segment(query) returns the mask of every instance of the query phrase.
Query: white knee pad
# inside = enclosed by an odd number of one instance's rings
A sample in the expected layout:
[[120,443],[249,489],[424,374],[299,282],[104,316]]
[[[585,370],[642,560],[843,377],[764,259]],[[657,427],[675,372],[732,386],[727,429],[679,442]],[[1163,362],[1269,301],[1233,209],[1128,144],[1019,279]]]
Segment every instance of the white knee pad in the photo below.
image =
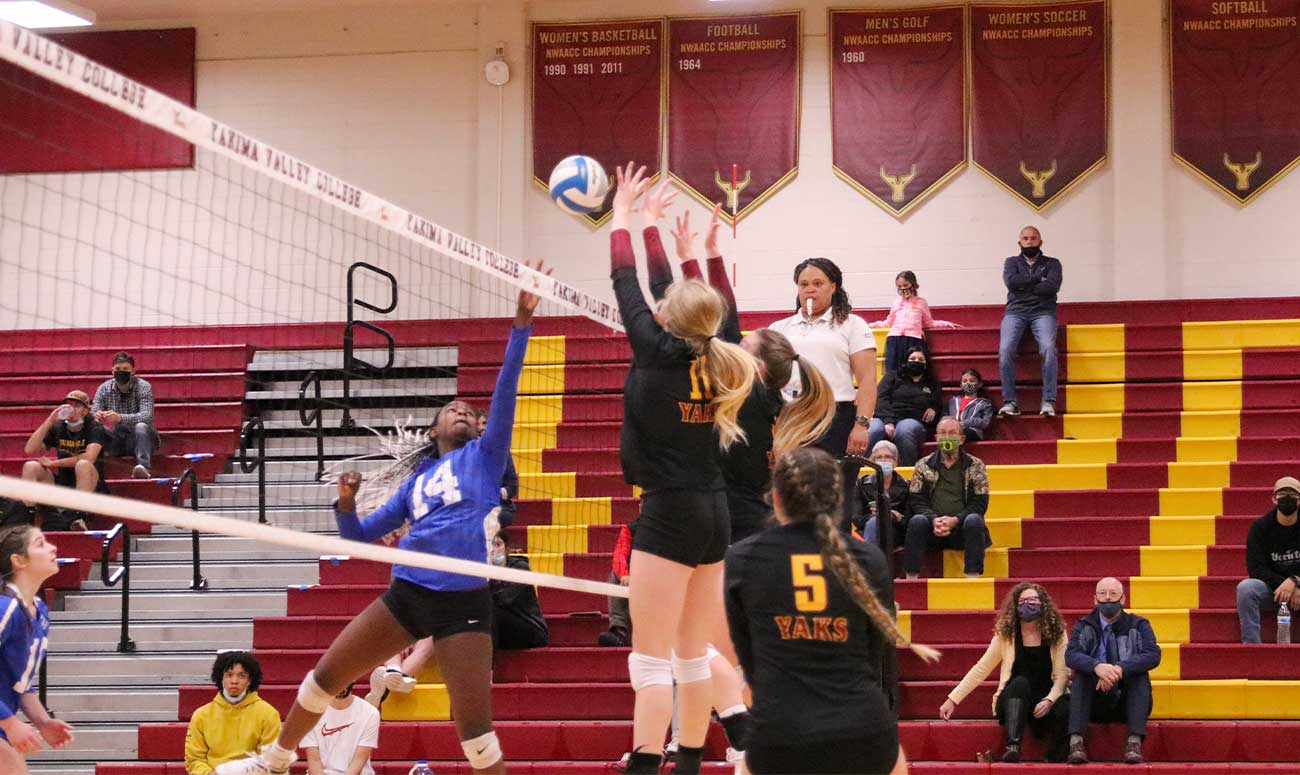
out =
[[504,756],[498,739],[494,731],[490,731],[480,736],[460,743],[466,758],[473,769],[486,769],[497,763]]
[[710,661],[716,657],[721,656],[720,652],[711,644],[708,644],[706,650],[706,656]]
[[706,681],[711,680],[711,671],[710,666],[711,656],[707,653],[703,656],[690,659],[682,659],[674,654],[672,661],[672,673],[678,684]]
[[298,704],[309,712],[316,714],[324,714],[335,694],[321,688],[314,678],[314,671],[309,671],[298,691],[297,700]]
[[633,690],[638,691],[647,686],[672,686],[674,677],[673,664],[670,660],[658,658],[635,652],[630,652],[628,658],[628,668]]

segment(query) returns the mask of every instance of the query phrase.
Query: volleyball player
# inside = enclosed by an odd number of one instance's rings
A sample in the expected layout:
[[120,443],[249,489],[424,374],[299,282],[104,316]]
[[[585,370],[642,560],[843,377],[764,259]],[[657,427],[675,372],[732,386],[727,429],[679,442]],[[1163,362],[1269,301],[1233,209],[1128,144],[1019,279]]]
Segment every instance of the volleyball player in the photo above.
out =
[[[838,463],[819,448],[798,448],[779,456],[773,474],[772,502],[778,526],[731,548],[726,559],[726,611],[732,638],[753,693],[752,726],[746,760],[752,773],[846,773],[877,775],[907,771],[898,740],[897,720],[889,708],[876,671],[883,652],[902,639],[890,614],[893,602],[889,567],[880,549],[860,541],[846,542],[837,527],[842,475]],[[937,651],[914,644],[910,647],[928,661],[938,658]]]
[[[389,590],[347,625],[303,682],[277,741],[257,755],[218,766],[217,775],[278,775],[287,772],[296,748],[342,689],[372,668],[377,655],[393,654],[426,637],[433,637],[435,657],[442,668],[458,736],[474,773],[505,774],[505,764],[491,718],[492,598],[486,579],[395,564]],[[432,430],[440,454],[421,458],[414,472],[380,508],[360,519],[354,509],[361,475],[351,471],[340,476],[336,514],[342,538],[370,542],[409,522],[411,530],[399,541],[400,548],[485,563],[487,559],[486,521],[494,521],[513,428],[518,382],[539,296],[521,291],[504,359],[494,390],[491,416],[480,438],[473,406],[455,400],[440,409]]]
[[[44,534],[35,527],[24,525],[0,530],[0,571],[4,584],[0,597],[0,771],[8,775],[28,775],[25,755],[39,751],[43,741],[55,748],[63,748],[73,741],[72,728],[65,722],[50,717],[38,697],[37,672],[46,654],[50,624],[47,606],[39,595],[40,586],[58,571],[56,547],[46,541]],[[32,723],[24,723],[16,714],[22,711]]]
[[[757,373],[753,358],[740,348],[716,337],[728,310],[722,296],[699,280],[674,283],[652,313],[638,283],[629,227],[634,202],[648,189],[644,168],[617,169],[618,188],[613,201],[610,276],[634,355],[624,388],[624,418],[619,451],[626,481],[643,487],[639,526],[634,537],[629,588],[633,638],[628,670],[636,693],[632,750],[626,772],[658,773],[663,742],[673,709],[673,683],[677,682],[680,734],[675,770],[683,775],[698,773],[713,700],[707,645],[721,611],[722,561],[730,535],[725,486],[715,452],[745,438],[736,418],[751,390]],[[654,206],[661,210],[672,198],[659,193]]]

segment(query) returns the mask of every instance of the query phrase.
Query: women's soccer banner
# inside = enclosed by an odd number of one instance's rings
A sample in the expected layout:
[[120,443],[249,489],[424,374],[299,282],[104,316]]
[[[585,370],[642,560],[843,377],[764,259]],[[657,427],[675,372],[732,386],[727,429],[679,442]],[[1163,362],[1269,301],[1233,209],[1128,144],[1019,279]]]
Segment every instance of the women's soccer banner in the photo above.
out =
[[598,160],[611,177],[611,192],[601,209],[584,216],[592,225],[599,225],[610,215],[614,167],[632,160],[656,173],[661,167],[661,127],[663,19],[537,24],[533,26],[532,118],[533,126],[533,179],[546,190],[552,169],[564,158],[578,153]]
[[834,173],[877,205],[899,219],[966,165],[965,102],[965,10],[963,6],[878,10],[843,10],[831,12],[831,100]]
[[800,93],[800,13],[669,19],[668,134],[668,171],[688,193],[706,203],[722,202],[725,217],[734,225],[797,175]]
[[970,11],[972,155],[975,165],[1037,211],[1047,207],[1106,160],[1108,145],[1108,97],[1109,43],[1108,6],[1106,0],[1028,4],[971,5]]
[[1243,206],[1300,163],[1300,0],[1171,0],[1169,18],[1171,58],[1172,145],[1175,158]]

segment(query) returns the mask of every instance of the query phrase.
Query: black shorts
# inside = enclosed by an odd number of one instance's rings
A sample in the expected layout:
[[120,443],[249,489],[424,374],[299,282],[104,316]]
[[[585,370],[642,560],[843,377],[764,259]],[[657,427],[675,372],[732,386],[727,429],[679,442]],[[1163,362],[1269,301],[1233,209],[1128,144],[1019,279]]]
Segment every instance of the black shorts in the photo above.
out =
[[633,548],[690,567],[721,562],[730,542],[730,521],[725,490],[710,491],[666,489],[642,494],[638,526],[633,537]]
[[745,753],[747,766],[754,775],[888,775],[896,764],[899,748],[896,727],[894,735],[886,738],[878,737],[868,740],[861,737],[805,743],[797,745],[768,745],[752,738]]
[[480,588],[454,591],[439,591],[429,589],[404,579],[393,578],[388,589],[381,599],[398,623],[417,640],[432,637],[438,639],[465,632],[482,632],[490,636],[493,610],[490,587],[486,585]]

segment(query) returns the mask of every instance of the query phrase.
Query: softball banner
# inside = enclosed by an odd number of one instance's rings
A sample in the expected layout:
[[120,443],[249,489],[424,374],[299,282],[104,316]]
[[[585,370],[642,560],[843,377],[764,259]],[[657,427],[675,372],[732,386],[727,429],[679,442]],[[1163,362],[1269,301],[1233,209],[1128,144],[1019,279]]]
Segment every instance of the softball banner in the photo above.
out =
[[1246,205],[1300,161],[1300,0],[1171,0],[1169,11],[1171,77],[1172,141],[1174,157],[1239,204]]
[[907,9],[831,11],[831,101],[834,173],[873,202],[899,219],[966,165],[965,102],[965,9],[961,6]]
[[724,215],[734,225],[797,175],[800,92],[800,14],[788,13],[765,15],[669,19],[668,71],[668,172],[689,193],[705,203],[722,202]]
[[595,226],[609,217],[613,190],[612,174],[615,167],[633,161],[656,173],[661,167],[661,128],[663,19],[651,19],[532,25],[532,70],[533,180],[545,190],[553,167],[568,155],[581,154],[597,159],[611,177],[610,194],[601,210],[582,216]]
[[975,165],[1034,209],[1041,211],[1106,161],[1108,145],[1108,109],[1109,30],[1107,0],[1023,5],[973,5],[970,9],[972,156]]

